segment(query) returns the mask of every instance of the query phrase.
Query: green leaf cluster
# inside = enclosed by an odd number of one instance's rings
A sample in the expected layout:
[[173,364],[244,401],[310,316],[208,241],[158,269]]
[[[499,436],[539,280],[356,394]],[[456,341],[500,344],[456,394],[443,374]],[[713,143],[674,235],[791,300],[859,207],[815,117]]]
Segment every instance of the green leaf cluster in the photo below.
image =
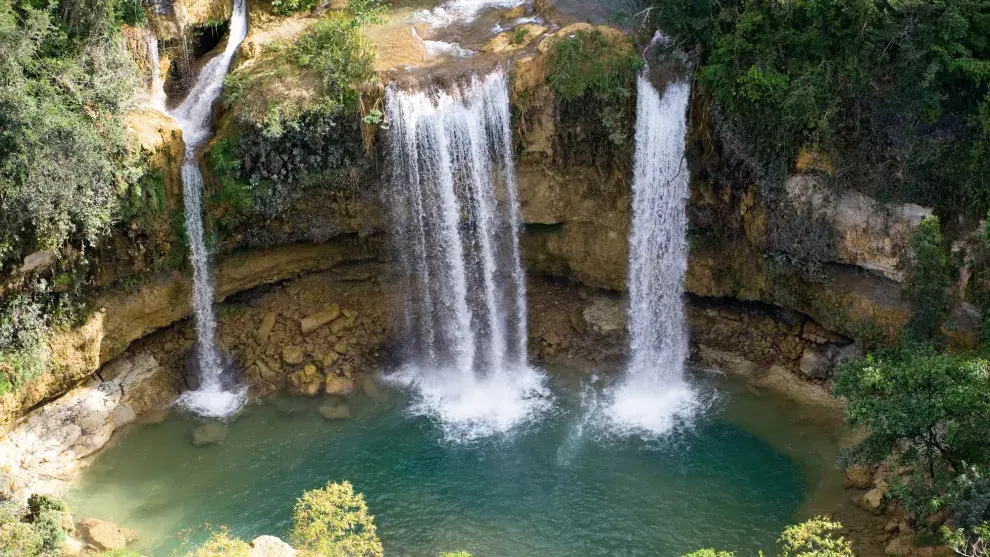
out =
[[802,149],[813,149],[828,157],[844,184],[883,199],[912,201],[980,218],[990,206],[990,85],[990,4],[985,0],[801,0],[702,0],[696,1],[651,2],[651,28],[659,26],[698,56],[698,80],[715,101],[718,132],[723,143],[743,160],[765,188],[780,187],[789,163]]
[[26,507],[14,500],[0,500],[0,557],[36,557],[61,554],[62,547],[68,533],[63,526],[68,508],[64,502],[53,497],[35,494],[30,497]]

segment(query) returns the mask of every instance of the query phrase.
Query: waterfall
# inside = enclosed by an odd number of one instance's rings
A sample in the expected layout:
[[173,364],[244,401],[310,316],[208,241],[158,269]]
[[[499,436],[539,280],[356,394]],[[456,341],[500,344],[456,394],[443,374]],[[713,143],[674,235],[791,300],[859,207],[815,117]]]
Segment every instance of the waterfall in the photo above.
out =
[[164,112],[166,96],[164,90],[164,84],[161,69],[158,38],[154,31],[149,28],[145,30],[144,36],[151,80],[150,84],[150,95],[149,104],[155,109]]
[[213,57],[201,70],[189,94],[171,114],[177,121],[186,144],[186,153],[181,171],[183,184],[185,224],[193,269],[193,305],[197,338],[196,347],[197,364],[200,372],[200,383],[197,389],[183,394],[177,403],[200,415],[210,417],[223,417],[231,415],[243,405],[247,391],[242,387],[225,388],[221,355],[216,346],[216,322],[213,310],[214,289],[209,266],[209,255],[204,239],[204,227],[202,211],[202,197],[203,179],[196,155],[197,148],[210,137],[212,106],[219,95],[227,72],[238,47],[247,34],[247,18],[245,0],[235,0],[226,48],[222,53]]
[[686,112],[690,94],[690,84],[678,79],[669,83],[661,96],[649,80],[647,67],[637,79],[637,106],[629,267],[629,297],[628,328],[630,339],[630,353],[625,375],[614,391],[610,415],[611,421],[621,429],[661,435],[693,413],[697,405],[696,396],[684,376],[684,363],[687,356],[688,342],[684,313],[683,288],[688,253],[685,206],[689,193],[689,175],[685,159]]
[[391,172],[390,202],[396,209],[395,236],[407,276],[407,300],[405,310],[408,344],[405,367],[389,378],[418,392],[420,400],[413,408],[440,419],[453,435],[469,438],[506,430],[534,416],[549,403],[543,375],[527,367],[526,298],[518,235],[520,219],[515,180],[507,78],[500,70],[449,92],[402,91],[391,85],[386,96]]

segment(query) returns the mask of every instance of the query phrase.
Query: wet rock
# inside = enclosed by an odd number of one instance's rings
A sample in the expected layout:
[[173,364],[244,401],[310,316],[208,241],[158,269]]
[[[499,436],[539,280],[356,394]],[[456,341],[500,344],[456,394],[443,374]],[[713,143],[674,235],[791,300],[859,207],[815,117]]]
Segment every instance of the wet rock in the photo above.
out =
[[261,536],[250,541],[251,552],[250,557],[294,557],[299,553],[279,538],[274,536]]
[[829,359],[819,351],[809,347],[804,349],[799,365],[799,368],[806,377],[813,379],[824,379],[828,377],[832,369],[832,365]]
[[354,381],[352,379],[331,374],[327,376],[326,383],[326,394],[338,396],[347,396],[353,393],[354,389]]
[[221,422],[209,422],[196,428],[192,433],[192,441],[193,445],[198,447],[221,442],[227,437],[227,429]]
[[300,327],[302,334],[307,335],[317,330],[327,324],[338,318],[341,314],[339,306],[333,304],[323,311],[308,315],[300,320]]
[[302,363],[305,357],[303,351],[300,347],[293,345],[286,345],[282,351],[282,361],[288,365],[297,365]]
[[546,32],[549,28],[533,24],[525,24],[514,28],[512,30],[498,34],[481,47],[481,51],[491,53],[508,52],[524,48],[531,44],[534,40]]
[[98,551],[107,551],[117,549],[121,549],[138,538],[137,532],[119,526],[113,523],[93,518],[89,518],[78,521],[76,531],[87,544]]
[[363,374],[359,376],[357,381],[363,393],[370,398],[376,401],[381,401],[385,399],[383,394],[370,374]]
[[328,403],[330,404],[325,404],[319,407],[320,414],[325,418],[329,420],[340,420],[349,419],[351,415],[350,410],[347,404],[338,404]]
[[323,382],[323,376],[318,371],[315,365],[309,364],[299,371],[291,374],[287,377],[288,392],[293,395],[300,396],[316,396],[319,392]]
[[872,486],[873,482],[873,476],[869,469],[860,465],[855,465],[848,467],[845,471],[845,486],[860,489],[866,489]]
[[262,319],[260,326],[255,332],[254,339],[259,346],[263,346],[267,343],[269,339],[277,319],[277,312],[268,312]]

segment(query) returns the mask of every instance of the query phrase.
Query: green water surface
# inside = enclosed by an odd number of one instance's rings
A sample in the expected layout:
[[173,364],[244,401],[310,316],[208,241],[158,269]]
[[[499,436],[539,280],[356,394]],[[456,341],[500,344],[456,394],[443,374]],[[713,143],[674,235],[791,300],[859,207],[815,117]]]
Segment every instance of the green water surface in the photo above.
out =
[[[173,554],[204,538],[205,525],[227,525],[233,534],[248,540],[267,533],[287,537],[293,503],[302,491],[322,486],[327,481],[350,480],[366,497],[388,555],[434,556],[443,551],[467,550],[476,556],[677,556],[700,547],[730,548],[745,554],[772,547],[781,529],[792,522],[807,493],[821,481],[821,472],[795,458],[795,451],[814,451],[822,436],[809,427],[783,423],[778,406],[762,403],[744,389],[721,385],[718,401],[691,427],[659,442],[609,436],[589,425],[577,380],[554,380],[555,409],[527,428],[502,436],[466,443],[445,442],[438,427],[427,418],[409,416],[403,394],[389,393],[385,400],[352,399],[352,420],[330,422],[317,412],[324,399],[273,398],[250,407],[230,425],[224,442],[199,448],[190,443],[197,421],[174,414],[161,424],[136,426],[85,471],[69,498],[75,517],[99,517],[138,530],[142,536],[135,548],[156,556]],[[786,441],[774,440],[774,427],[787,428]]]

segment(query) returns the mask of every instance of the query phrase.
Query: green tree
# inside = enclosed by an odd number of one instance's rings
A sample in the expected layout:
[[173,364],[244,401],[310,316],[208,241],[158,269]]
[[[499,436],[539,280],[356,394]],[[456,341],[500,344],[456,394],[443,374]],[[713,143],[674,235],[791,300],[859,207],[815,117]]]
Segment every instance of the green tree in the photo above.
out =
[[945,247],[938,218],[931,216],[923,219],[911,238],[910,243],[914,255],[915,263],[912,274],[906,286],[905,293],[914,303],[914,309],[906,330],[913,341],[931,341],[937,337],[949,305],[948,290],[952,283],[949,261],[948,251]]
[[961,472],[964,464],[981,466],[990,462],[990,445],[985,437],[990,425],[990,400],[985,394],[990,391],[990,365],[982,358],[953,354],[940,354],[929,347],[886,349],[839,368],[833,380],[833,393],[847,399],[846,419],[853,426],[866,426],[868,434],[860,443],[844,451],[842,460],[847,463],[878,463],[892,457],[913,469],[915,474],[895,485],[895,491],[910,510],[919,516],[935,510],[950,489],[953,477]]
[[330,557],[381,557],[383,553],[382,545],[377,536],[373,517],[369,513],[363,495],[354,493],[353,487],[348,481],[340,484],[330,482],[323,488],[305,492],[294,507],[291,538],[295,547]]
[[[834,535],[843,528],[840,523],[833,521],[828,516],[819,516],[798,524],[787,527],[781,534],[778,540],[780,547],[777,557],[855,557],[850,544],[844,537]],[[701,549],[688,554],[682,557],[734,557],[735,553],[712,549]]]

